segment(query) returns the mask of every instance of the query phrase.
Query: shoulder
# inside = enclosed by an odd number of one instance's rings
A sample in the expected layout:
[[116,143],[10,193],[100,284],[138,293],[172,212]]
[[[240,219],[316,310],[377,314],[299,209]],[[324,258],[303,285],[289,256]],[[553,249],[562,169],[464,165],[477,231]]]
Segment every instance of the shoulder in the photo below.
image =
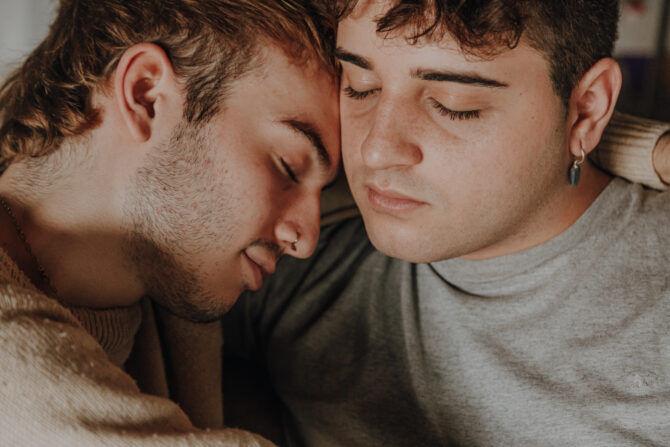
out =
[[[623,210],[627,221],[639,230],[643,230],[660,235],[663,234],[670,237],[670,225],[668,225],[668,218],[670,218],[670,191],[658,191],[649,189],[637,184],[627,184],[626,187],[629,198],[627,209]],[[670,243],[670,238],[667,243]]]
[[3,348],[3,365],[0,369],[4,374],[12,371],[31,370],[36,373],[42,368],[46,368],[49,374],[50,364],[61,364],[67,357],[71,360],[75,357],[85,357],[87,353],[104,358],[104,352],[100,346],[83,328],[75,316],[67,309],[55,300],[32,288],[27,288],[13,282],[1,281],[0,286],[0,338]]
[[3,266],[0,270],[0,331],[6,330],[9,324],[28,325],[40,327],[38,323],[52,321],[64,324],[79,326],[78,321],[71,312],[54,299],[49,297],[37,289],[24,278],[19,277],[16,273]]
[[601,218],[615,221],[625,226],[633,224],[652,225],[660,219],[666,218],[670,209],[670,196],[669,191],[658,191],[637,183],[632,183],[616,177],[598,199],[599,205],[602,210]]
[[[319,243],[312,257],[304,260],[289,258],[282,259],[274,275],[268,279],[260,291],[242,296],[238,302],[224,318],[224,324],[226,344],[229,348],[233,345],[255,345],[267,338],[276,326],[289,321],[293,324],[297,321],[305,322],[320,315],[337,302],[341,302],[346,289],[352,284],[360,282],[363,277],[371,280],[370,269],[362,268],[372,263],[383,263],[386,257],[375,250],[368,238],[361,217],[341,221],[323,228]],[[246,346],[245,350],[250,351],[250,347]]]
[[609,263],[618,264],[630,271],[640,269],[657,276],[667,276],[668,268],[670,261],[670,226],[668,222],[670,215],[670,192],[661,192],[649,189],[637,184],[633,184],[617,179],[617,207],[613,213],[607,216],[606,220],[602,221],[595,237],[599,238],[604,246],[604,252],[609,259]]
[[90,356],[94,359],[105,359],[106,355],[99,344],[81,325],[78,319],[58,301],[42,293],[31,284],[17,271],[11,269],[12,264],[5,263],[0,270],[0,341],[2,345],[3,362],[0,368],[0,375],[13,381],[26,382],[21,378],[34,377],[42,377],[42,383],[55,372],[54,365],[64,368],[60,372],[82,365],[89,365]]
[[636,190],[639,195],[641,207],[640,210],[643,215],[647,215],[650,218],[667,218],[667,213],[670,212],[670,191],[659,191],[648,189],[637,184]]
[[365,257],[374,250],[368,238],[361,218],[350,218],[325,227],[322,230],[318,245],[313,255],[308,259],[285,258],[279,263],[277,272],[269,279],[265,292],[275,296],[288,294],[293,295],[300,293],[317,285],[347,277]]

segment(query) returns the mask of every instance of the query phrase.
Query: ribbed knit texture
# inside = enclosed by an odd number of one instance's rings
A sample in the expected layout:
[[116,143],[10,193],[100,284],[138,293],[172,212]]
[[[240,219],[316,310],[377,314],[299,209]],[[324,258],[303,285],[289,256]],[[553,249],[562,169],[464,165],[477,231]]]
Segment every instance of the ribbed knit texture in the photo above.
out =
[[89,334],[95,338],[115,365],[122,366],[128,357],[133,347],[135,337],[142,318],[141,306],[138,304],[130,307],[116,309],[98,310],[83,308],[69,308]]
[[662,181],[656,172],[653,165],[653,152],[656,144],[662,135],[670,130],[670,124],[649,120],[620,113],[615,113],[610,125],[605,132],[600,147],[590,155],[592,159],[607,170],[636,183],[641,183],[652,188],[664,190],[667,186]]
[[[101,346],[85,329],[72,312],[37,290],[4,252],[0,250],[0,415],[0,446],[23,447],[58,446],[267,446],[272,444],[257,436],[238,430],[202,431],[195,428],[186,415],[175,403],[165,399],[142,394],[133,380],[112,362]],[[96,329],[101,339],[114,348],[124,347],[116,353],[120,356],[126,349],[124,336],[102,334],[103,328],[111,328],[113,333],[124,327],[132,331],[137,323],[123,323],[131,310],[122,310],[115,315],[115,311],[85,312],[91,319],[83,318],[91,327],[100,324]],[[115,321],[121,323],[119,327],[114,326]]]

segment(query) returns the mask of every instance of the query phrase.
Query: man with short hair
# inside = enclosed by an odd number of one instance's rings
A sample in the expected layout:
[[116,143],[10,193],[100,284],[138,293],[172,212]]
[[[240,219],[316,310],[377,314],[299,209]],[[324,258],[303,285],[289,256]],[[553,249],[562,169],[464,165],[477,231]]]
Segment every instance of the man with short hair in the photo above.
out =
[[[260,293],[243,299],[224,319],[226,349],[263,365],[282,404],[282,423],[287,445],[350,446],[631,446],[670,445],[670,297],[668,265],[670,196],[612,177],[588,162],[612,116],[621,83],[621,72],[612,57],[620,5],[614,0],[544,2],[538,1],[343,1],[337,43],[342,68],[341,111],[343,160],[348,180],[362,216],[325,227],[314,257],[303,261],[286,260]],[[669,127],[622,117],[604,141],[610,148],[623,142],[656,141]]]
[[[330,42],[322,37],[333,33],[332,20],[319,7],[300,0],[203,0],[193,1],[63,0],[48,36],[0,88],[0,149],[3,172],[0,178],[0,318],[0,397],[0,445],[39,445],[262,445],[267,441],[240,431],[198,431],[180,407],[166,399],[144,394],[122,368],[135,344],[138,327],[152,317],[140,308],[140,299],[148,294],[172,315],[203,322],[214,320],[227,310],[243,290],[258,289],[282,253],[306,259],[313,251],[318,240],[320,192],[338,173],[339,137],[336,78]],[[148,356],[135,358],[144,377],[137,379],[143,390],[166,397],[190,393],[169,383],[177,369],[165,374]],[[220,384],[195,396],[208,402],[219,414],[201,414],[198,425],[220,428],[222,420]],[[202,341],[220,349],[220,339]],[[190,378],[198,388],[202,376]]]

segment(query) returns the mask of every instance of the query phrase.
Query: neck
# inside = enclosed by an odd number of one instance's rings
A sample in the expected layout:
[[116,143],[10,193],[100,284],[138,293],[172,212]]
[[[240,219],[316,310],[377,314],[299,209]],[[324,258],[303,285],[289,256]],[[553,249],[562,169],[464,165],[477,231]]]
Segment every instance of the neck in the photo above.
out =
[[576,222],[589,208],[613,178],[589,163],[585,163],[583,167],[582,179],[579,185],[575,187],[569,185],[565,179],[565,185],[556,192],[555,196],[546,201],[514,234],[497,243],[478,250],[461,258],[468,260],[484,260],[520,252],[545,243],[564,232]]
[[[10,166],[0,178],[0,195],[9,206],[16,221],[15,226],[5,211],[0,223],[0,241],[8,254],[33,283],[47,293],[46,276],[57,294],[56,298],[64,304],[76,307],[111,308],[131,305],[141,298],[143,291],[134,275],[123,250],[125,234],[121,225],[121,206],[116,206],[114,189],[101,179],[97,169],[82,169],[78,166],[77,172],[88,172],[84,177],[65,174],[53,175],[54,169],[48,156],[36,168],[34,162],[18,162]],[[19,231],[25,236],[19,238]],[[40,273],[42,268],[47,276]]]

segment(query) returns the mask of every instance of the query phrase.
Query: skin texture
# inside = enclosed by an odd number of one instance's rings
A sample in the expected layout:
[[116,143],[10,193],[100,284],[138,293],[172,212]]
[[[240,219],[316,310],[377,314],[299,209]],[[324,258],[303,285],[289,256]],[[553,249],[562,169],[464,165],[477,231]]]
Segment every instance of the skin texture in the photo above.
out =
[[[81,141],[71,141],[53,155],[37,161],[12,165],[0,181],[0,194],[10,202],[40,263],[45,267],[61,300],[71,305],[106,308],[132,304],[148,293],[181,317],[204,321],[216,318],[232,306],[242,290],[259,288],[264,276],[273,272],[277,258],[283,254],[304,258],[313,253],[319,235],[319,206],[321,189],[336,175],[339,156],[339,134],[336,86],[329,76],[312,65],[294,65],[281,49],[271,45],[263,46],[258,66],[232,84],[222,112],[206,124],[195,127],[182,120],[184,93],[165,53],[155,45],[141,44],[126,51],[111,82],[95,100],[105,116],[102,125]],[[310,126],[323,142],[322,152],[318,152],[305,130]],[[20,245],[15,239],[6,245]]]
[[[615,62],[603,59],[586,74],[574,93],[567,112],[552,85],[548,65],[542,54],[524,43],[487,61],[465,56],[452,39],[409,45],[402,36],[388,39],[376,33],[374,20],[388,8],[384,2],[364,2],[340,24],[338,35],[339,56],[343,64],[341,108],[343,160],[354,197],[361,210],[369,236],[376,247],[388,255],[415,262],[429,262],[457,257],[480,259],[500,256],[535,246],[566,230],[589,206],[610,180],[606,175],[586,163],[578,189],[568,186],[567,171],[582,147],[588,154],[596,145],[612,112],[622,77]],[[433,72],[449,72],[495,80],[496,87],[472,83],[436,81]]]

